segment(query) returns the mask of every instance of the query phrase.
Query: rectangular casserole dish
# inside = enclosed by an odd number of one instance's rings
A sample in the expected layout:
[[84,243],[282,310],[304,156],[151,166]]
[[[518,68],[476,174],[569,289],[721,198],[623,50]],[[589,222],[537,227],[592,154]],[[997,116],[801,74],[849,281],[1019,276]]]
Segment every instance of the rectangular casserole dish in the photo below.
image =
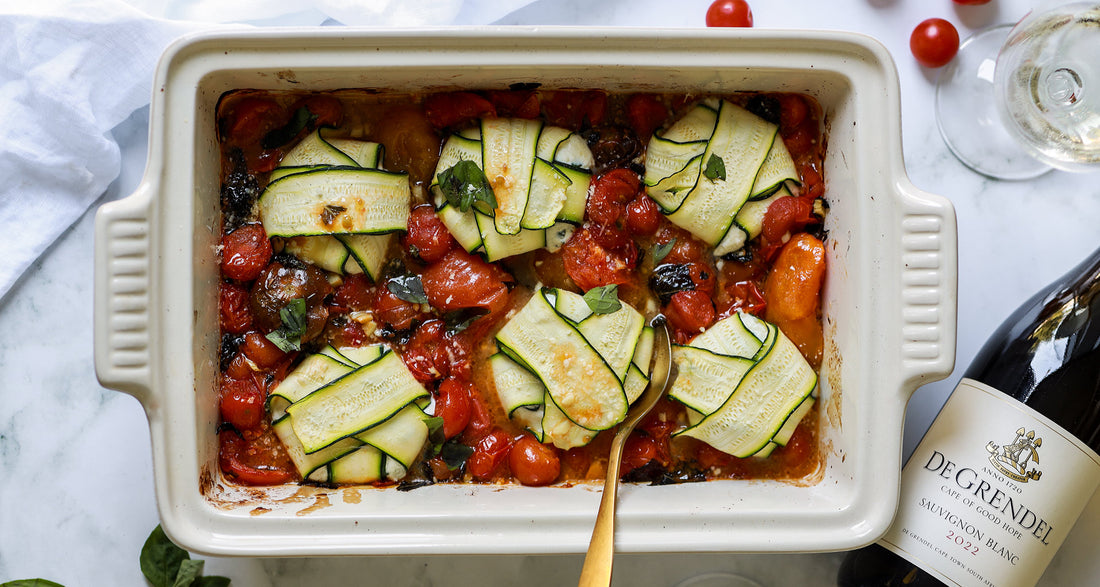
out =
[[828,146],[826,157],[828,274],[823,300],[826,353],[820,377],[822,465],[814,475],[793,482],[723,481],[665,486],[627,485],[620,491],[617,542],[620,551],[692,551],[788,552],[850,549],[876,540],[888,527],[896,509],[904,408],[915,387],[950,374],[955,355],[956,225],[950,202],[912,187],[905,174],[901,153],[898,83],[892,61],[883,46],[864,36],[830,32],[532,28],[368,31],[343,29],[273,30],[197,35],[179,41],[165,53],[156,76],[151,112],[149,162],[136,194],[101,207],[96,220],[95,361],[101,384],[136,396],[150,421],[157,499],[164,528],[177,543],[197,553],[251,556],[470,553],[568,553],[585,551],[599,501],[600,486],[546,487],[441,484],[406,492],[366,487],[332,489],[309,486],[240,487],[223,480],[217,462],[218,289],[219,159],[213,114],[220,95],[233,89],[310,90],[361,88],[403,92],[505,88],[517,82],[537,82],[548,88],[596,88],[612,91],[728,93],[744,90],[798,92],[813,96],[823,108]]

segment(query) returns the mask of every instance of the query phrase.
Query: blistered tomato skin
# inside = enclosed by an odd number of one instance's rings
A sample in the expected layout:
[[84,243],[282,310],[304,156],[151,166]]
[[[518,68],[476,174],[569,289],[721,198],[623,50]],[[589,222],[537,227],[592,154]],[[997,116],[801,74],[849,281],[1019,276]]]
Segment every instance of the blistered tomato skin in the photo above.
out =
[[234,334],[243,334],[252,328],[252,316],[249,301],[249,291],[242,286],[232,283],[222,283],[219,287],[219,321],[222,331]]
[[678,292],[672,295],[669,304],[665,307],[664,312],[670,324],[677,332],[678,338],[684,337],[688,340],[711,326],[716,320],[715,310],[710,298],[706,293],[696,290]]
[[489,117],[496,116],[495,108],[487,99],[471,92],[451,92],[453,93],[437,94],[428,97],[424,104],[424,110],[428,120],[436,129],[440,129],[458,127],[472,122],[481,117]]
[[221,243],[222,250],[221,271],[226,277],[240,281],[250,281],[259,276],[270,260],[273,252],[271,245],[261,224],[247,224],[223,236]]
[[441,310],[454,310],[470,308],[483,308],[493,313],[504,308],[508,301],[508,289],[504,281],[510,278],[502,269],[487,262],[479,256],[471,254],[460,248],[453,248],[441,260],[425,269],[421,276],[424,291],[432,307]]
[[457,243],[447,228],[435,213],[434,207],[429,204],[425,204],[416,207],[411,211],[407,225],[407,231],[402,240],[405,249],[412,255],[427,263],[433,263],[443,258]]
[[521,484],[529,486],[542,486],[554,483],[560,474],[561,470],[560,459],[555,448],[541,443],[531,435],[524,435],[515,442],[510,451],[508,461],[512,473]]
[[470,390],[468,385],[454,378],[447,378],[440,383],[435,400],[435,416],[440,417],[444,420],[443,428],[444,436],[448,439],[452,438],[464,431],[470,420],[472,411],[470,396]]
[[512,440],[505,431],[499,428],[494,428],[473,446],[474,451],[467,462],[467,470],[476,481],[490,481],[499,471],[501,466],[508,458],[512,444]]
[[264,411],[262,394],[252,381],[246,380],[225,379],[222,383],[220,393],[220,410],[223,420],[231,424],[239,430],[246,430],[258,427],[264,415]]
[[641,236],[649,236],[655,234],[660,226],[661,212],[655,201],[647,195],[641,193],[626,207],[626,227],[631,233]]

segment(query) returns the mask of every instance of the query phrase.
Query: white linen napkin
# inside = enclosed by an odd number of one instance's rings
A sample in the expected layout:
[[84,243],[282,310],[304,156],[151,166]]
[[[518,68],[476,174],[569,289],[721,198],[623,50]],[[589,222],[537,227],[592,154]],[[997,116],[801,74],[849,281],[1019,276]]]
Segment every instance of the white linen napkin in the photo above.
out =
[[20,0],[0,2],[0,231],[4,236],[0,251],[0,300],[41,253],[93,204],[120,173],[120,151],[110,131],[149,101],[155,65],[164,48],[182,34],[229,23],[259,25],[335,25],[405,26],[491,23],[532,0],[243,0],[231,3],[224,0]]

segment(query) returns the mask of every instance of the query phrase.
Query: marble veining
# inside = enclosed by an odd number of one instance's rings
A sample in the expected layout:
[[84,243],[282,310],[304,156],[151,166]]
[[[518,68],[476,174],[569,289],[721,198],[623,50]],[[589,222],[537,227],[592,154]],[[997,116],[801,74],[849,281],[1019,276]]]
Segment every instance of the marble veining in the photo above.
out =
[[[143,410],[133,398],[98,386],[92,366],[92,213],[88,213],[56,243],[0,302],[0,581],[41,576],[69,585],[144,585],[138,566],[139,548],[159,519],[154,501],[148,426]],[[904,149],[909,177],[918,188],[947,196],[955,204],[959,229],[959,334],[956,372],[946,380],[921,387],[911,400],[904,432],[906,451],[911,450],[983,341],[1004,316],[1042,284],[1064,272],[1100,244],[1100,190],[1095,178],[1054,172],[1028,182],[994,182],[966,170],[951,156],[937,133],[932,108],[934,72],[922,70],[908,54],[908,34],[917,22],[936,15],[960,24],[961,35],[991,23],[1015,20],[1034,3],[1027,0],[996,0],[985,7],[959,8],[948,2],[904,2],[897,0],[751,0],[757,27],[818,28],[864,32],[881,40],[895,56],[901,81]],[[232,559],[206,557],[208,573],[231,576],[236,586],[369,584],[404,586],[524,584],[535,587],[573,584],[580,572],[581,556]],[[699,572],[735,570],[768,586],[832,585],[840,554],[750,555],[630,555],[618,557],[615,585],[672,585]],[[539,0],[501,19],[500,24],[663,26],[701,27],[708,0],[608,0],[597,4],[583,0]],[[1095,498],[1040,584],[1044,587],[1100,583],[1100,563],[1093,550],[1100,541],[1100,498]],[[144,166],[147,110],[142,110],[113,132],[122,149],[122,177],[111,186],[105,201],[132,193]],[[923,284],[913,284],[910,303],[927,303]]]

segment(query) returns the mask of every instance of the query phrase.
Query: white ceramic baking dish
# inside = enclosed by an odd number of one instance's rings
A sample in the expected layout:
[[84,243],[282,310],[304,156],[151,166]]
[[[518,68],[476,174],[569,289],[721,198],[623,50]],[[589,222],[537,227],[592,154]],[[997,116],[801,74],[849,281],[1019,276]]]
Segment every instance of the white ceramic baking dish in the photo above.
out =
[[218,264],[215,253],[219,222],[219,152],[215,141],[214,106],[225,91],[243,88],[282,90],[360,88],[402,91],[505,88],[516,82],[537,82],[549,87],[712,93],[748,90],[804,92],[823,106],[828,142],[825,174],[828,190],[828,275],[823,302],[827,355],[821,378],[823,467],[799,482],[727,481],[668,486],[628,485],[620,493],[617,546],[622,551],[811,551],[849,549],[874,541],[888,527],[896,509],[904,407],[915,387],[950,373],[955,355],[956,225],[950,202],[915,189],[905,175],[901,152],[898,83],[890,55],[876,40],[851,34],[801,31],[483,28],[370,31],[339,29],[284,30],[193,36],[168,49],[157,72],[151,110],[150,158],[143,181],[133,196],[102,206],[96,220],[95,366],[102,385],[132,394],[143,404],[150,423],[157,499],[164,528],[176,542],[196,552],[233,555],[309,555],[427,553],[568,553],[586,549],[599,500],[599,486],[535,488],[479,485],[437,485],[406,492],[375,488],[236,487],[222,479],[217,463]]

